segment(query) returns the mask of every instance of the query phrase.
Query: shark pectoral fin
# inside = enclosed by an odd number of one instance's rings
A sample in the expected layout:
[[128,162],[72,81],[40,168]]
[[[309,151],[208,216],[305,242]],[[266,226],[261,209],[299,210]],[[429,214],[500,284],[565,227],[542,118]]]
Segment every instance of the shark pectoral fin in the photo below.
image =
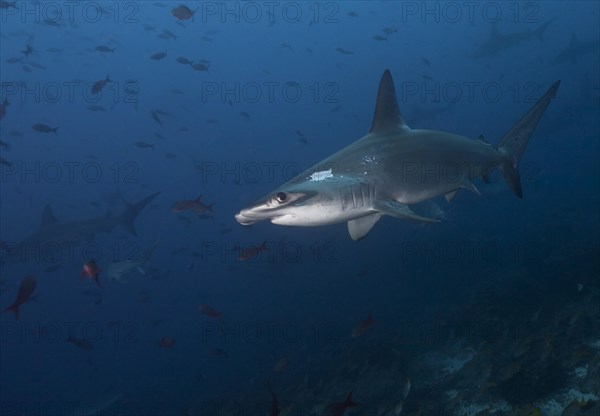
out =
[[398,218],[422,222],[440,222],[440,220],[432,218],[421,216],[412,211],[407,205],[399,203],[390,199],[385,201],[377,201],[373,207],[380,213]]
[[358,218],[348,221],[348,230],[351,237],[354,241],[362,239],[372,228],[383,215],[379,213],[375,213],[362,217]]
[[458,191],[459,190],[455,190],[450,192],[449,192],[445,194],[445,198],[448,203],[450,203],[455,197]]
[[433,220],[445,220],[445,213],[435,201],[431,199],[415,204],[410,204],[410,210],[417,215],[432,219]]

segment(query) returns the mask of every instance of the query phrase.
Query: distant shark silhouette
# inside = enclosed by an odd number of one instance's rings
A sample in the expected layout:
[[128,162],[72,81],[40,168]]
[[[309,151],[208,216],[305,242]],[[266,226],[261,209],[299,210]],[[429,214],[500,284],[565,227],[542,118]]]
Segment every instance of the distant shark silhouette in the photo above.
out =
[[68,222],[60,222],[55,216],[50,205],[46,205],[42,214],[41,224],[38,230],[22,241],[14,245],[3,243],[2,247],[7,254],[7,260],[19,260],[19,255],[22,261],[27,261],[27,256],[40,249],[46,244],[55,244],[76,243],[93,240],[98,233],[110,233],[116,226],[122,226],[133,235],[138,236],[133,224],[139,213],[160,193],[155,193],[134,204],[129,204],[123,213],[117,217],[109,215],[83,220]]
[[593,41],[579,41],[574,32],[571,37],[569,45],[564,49],[552,60],[551,64],[558,64],[568,62],[573,64],[577,63],[578,59],[584,55],[592,53],[597,53],[600,49],[600,41],[597,40]]
[[523,42],[528,40],[535,36],[541,41],[543,41],[543,35],[548,26],[553,22],[549,20],[536,29],[509,33],[500,33],[498,29],[497,24],[493,24],[489,38],[471,55],[474,58],[482,58],[494,56],[505,50],[518,45]]
[[126,276],[134,270],[137,270],[141,275],[146,275],[146,272],[143,267],[152,256],[158,244],[157,240],[153,245],[146,250],[139,258],[132,259],[128,259],[121,261],[112,262],[108,267],[107,275],[109,279],[125,282],[124,277]]

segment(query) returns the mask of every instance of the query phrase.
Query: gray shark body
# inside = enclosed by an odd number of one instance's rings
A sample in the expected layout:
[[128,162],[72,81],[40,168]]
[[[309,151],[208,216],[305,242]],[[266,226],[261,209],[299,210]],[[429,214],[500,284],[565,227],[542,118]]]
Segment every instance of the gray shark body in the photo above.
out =
[[494,56],[505,50],[518,45],[536,36],[542,42],[544,32],[552,21],[552,20],[546,22],[534,30],[527,30],[518,32],[506,33],[501,33],[499,32],[496,24],[493,24],[490,36],[471,56],[474,58],[482,58]]
[[560,80],[553,84],[545,94],[503,137],[497,148],[481,139],[474,140],[463,136],[441,131],[409,129],[400,112],[390,71],[386,70],[381,78],[373,123],[370,132],[362,138],[307,170],[247,208],[237,213],[236,218],[239,223],[247,225],[263,220],[269,220],[275,224],[297,226],[315,226],[347,222],[350,235],[354,240],[364,237],[383,215],[425,222],[437,222],[438,218],[421,215],[416,207],[440,195],[451,201],[459,189],[467,189],[479,194],[472,180],[480,177],[487,181],[492,170],[498,167],[516,196],[522,197],[518,168],[518,163],[535,128],[558,88]]
[[122,261],[114,262],[109,265],[107,273],[109,279],[125,282],[124,277],[137,270],[141,275],[146,275],[144,267],[147,262],[152,256],[159,242],[155,242],[152,246],[145,251],[139,258],[133,259],[129,259]]
[[61,222],[56,218],[50,205],[46,205],[42,214],[41,224],[38,230],[20,242],[14,245],[3,243],[8,259],[26,256],[38,250],[43,250],[44,246],[49,244],[58,245],[79,243],[93,240],[96,234],[109,233],[118,226],[122,226],[132,234],[137,235],[133,222],[139,214],[159,193],[155,193],[134,204],[129,204],[123,213],[118,216],[107,216],[69,222]]
[[552,60],[552,64],[560,64],[566,62],[576,64],[579,58],[587,54],[596,53],[600,50],[600,43],[598,40],[590,41],[579,41],[573,32],[569,45],[564,49]]

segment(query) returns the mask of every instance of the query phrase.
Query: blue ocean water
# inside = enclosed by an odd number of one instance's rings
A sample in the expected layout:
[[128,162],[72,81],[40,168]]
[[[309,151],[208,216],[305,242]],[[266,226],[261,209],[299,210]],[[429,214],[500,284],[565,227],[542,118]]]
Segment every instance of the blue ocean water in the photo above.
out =
[[[591,415],[600,412],[599,164],[600,82],[598,2],[103,2],[0,2],[1,153],[0,230],[1,241],[0,307],[19,306],[0,314],[0,415],[263,415],[401,415],[445,414]],[[360,241],[351,241],[345,223],[316,227],[284,227],[265,222],[240,226],[233,215],[313,165],[365,135],[371,126],[380,77],[387,68],[392,74],[400,110],[409,127],[442,130],[496,144],[557,79],[561,86],[537,127],[519,164],[524,197],[517,198],[496,169],[489,182],[474,181],[482,196],[462,190],[452,202],[434,198],[441,223],[420,223],[385,217]]]

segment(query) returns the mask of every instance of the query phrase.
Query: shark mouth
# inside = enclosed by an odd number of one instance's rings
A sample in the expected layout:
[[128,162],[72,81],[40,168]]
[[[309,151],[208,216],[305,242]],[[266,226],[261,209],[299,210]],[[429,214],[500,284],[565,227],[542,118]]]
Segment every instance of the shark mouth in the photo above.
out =
[[235,215],[236,220],[242,225],[251,225],[258,222],[265,220],[269,220],[276,225],[280,219],[289,215],[285,214],[275,215],[262,215],[259,213],[253,212],[250,210],[242,210]]
[[260,221],[260,219],[256,219],[250,218],[246,216],[240,211],[235,216],[236,220],[242,225],[250,225]]

